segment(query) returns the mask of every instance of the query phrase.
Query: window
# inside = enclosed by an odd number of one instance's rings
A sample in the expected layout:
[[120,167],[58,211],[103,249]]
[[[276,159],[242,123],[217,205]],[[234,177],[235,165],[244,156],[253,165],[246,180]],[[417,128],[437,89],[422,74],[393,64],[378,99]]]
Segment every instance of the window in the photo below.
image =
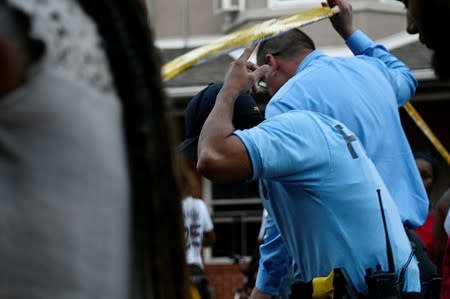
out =
[[212,217],[217,238],[216,242],[212,249],[212,258],[225,257],[230,258],[229,261],[233,261],[233,257],[242,256],[249,256],[253,255],[256,248],[256,244],[261,222],[263,209],[259,197],[258,182],[221,184],[205,180],[204,183],[203,196],[212,211]]
[[244,11],[245,9],[246,4],[245,0],[215,0],[214,7],[214,11],[217,13],[223,12],[227,12]]

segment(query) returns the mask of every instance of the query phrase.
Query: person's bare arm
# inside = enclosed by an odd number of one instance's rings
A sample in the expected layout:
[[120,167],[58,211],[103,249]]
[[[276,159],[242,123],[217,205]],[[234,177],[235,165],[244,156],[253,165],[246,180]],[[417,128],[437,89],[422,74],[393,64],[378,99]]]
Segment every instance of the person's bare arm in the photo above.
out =
[[270,67],[266,65],[257,68],[254,65],[247,61],[256,46],[247,47],[241,56],[232,64],[226,77],[222,88],[217,96],[215,105],[202,128],[199,139],[198,146],[198,157],[197,168],[200,173],[211,180],[224,181],[229,181],[247,179],[251,178],[252,170],[251,163],[246,149],[244,145],[238,137],[232,134],[235,129],[232,122],[234,103],[238,95],[255,87],[258,81]]

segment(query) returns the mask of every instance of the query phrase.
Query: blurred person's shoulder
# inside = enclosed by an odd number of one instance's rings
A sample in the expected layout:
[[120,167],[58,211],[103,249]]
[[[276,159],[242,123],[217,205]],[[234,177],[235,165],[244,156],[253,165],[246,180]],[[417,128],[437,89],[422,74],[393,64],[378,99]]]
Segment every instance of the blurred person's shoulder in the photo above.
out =
[[61,70],[48,68],[49,67],[43,67],[36,76],[36,82],[38,82],[40,88],[47,90],[48,92],[63,93],[66,97],[73,96],[79,97],[79,101],[94,101],[119,102],[118,98],[112,88],[109,90],[103,92],[87,84],[83,81],[68,73]]

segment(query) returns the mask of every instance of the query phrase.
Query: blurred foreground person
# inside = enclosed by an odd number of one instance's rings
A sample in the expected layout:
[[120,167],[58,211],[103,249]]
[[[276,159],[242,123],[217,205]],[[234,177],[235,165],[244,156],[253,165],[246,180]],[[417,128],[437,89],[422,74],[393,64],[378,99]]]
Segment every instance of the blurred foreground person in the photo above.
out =
[[[34,19],[16,7],[17,1],[0,1],[0,197],[2,202],[0,210],[0,228],[1,232],[0,249],[0,298],[130,298],[130,194],[122,122],[122,108],[116,97],[104,95],[88,85],[84,80],[75,80],[73,76],[49,62],[54,49],[36,34]],[[63,10],[65,4],[73,9],[75,2],[60,1],[57,6]],[[83,27],[93,30],[83,32],[86,36],[96,28],[86,22]],[[35,1],[21,1],[26,5],[31,5]]]
[[450,17],[450,0],[398,0],[403,2],[407,10],[407,25],[406,29],[409,34],[419,34],[420,41],[433,51],[432,60],[432,66],[438,78],[443,81],[450,81],[450,45],[447,39],[442,33],[444,28],[448,28],[448,21]]
[[[0,253],[2,257],[0,281],[0,298],[168,298],[178,299],[187,298],[189,293],[185,270],[179,190],[174,171],[173,144],[161,75],[161,65],[142,1],[101,0],[97,1],[81,0],[0,0],[1,5],[9,3],[31,15],[31,26],[12,23],[12,27],[0,26],[1,79],[8,78],[1,87],[4,107],[0,121],[2,157],[1,168],[2,192]],[[1,21],[11,21],[2,15]],[[41,42],[45,40],[45,52]],[[10,118],[6,112],[14,112]]]

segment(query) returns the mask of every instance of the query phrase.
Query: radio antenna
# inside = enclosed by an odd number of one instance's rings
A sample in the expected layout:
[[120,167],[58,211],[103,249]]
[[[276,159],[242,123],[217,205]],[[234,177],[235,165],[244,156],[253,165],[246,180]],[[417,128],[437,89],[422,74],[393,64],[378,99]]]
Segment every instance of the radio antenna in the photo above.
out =
[[378,198],[382,216],[385,234],[386,244],[387,257],[388,261],[389,272],[395,273],[395,265],[394,263],[392,250],[391,246],[388,232],[387,227],[382,200],[381,198],[380,189],[377,189]]

